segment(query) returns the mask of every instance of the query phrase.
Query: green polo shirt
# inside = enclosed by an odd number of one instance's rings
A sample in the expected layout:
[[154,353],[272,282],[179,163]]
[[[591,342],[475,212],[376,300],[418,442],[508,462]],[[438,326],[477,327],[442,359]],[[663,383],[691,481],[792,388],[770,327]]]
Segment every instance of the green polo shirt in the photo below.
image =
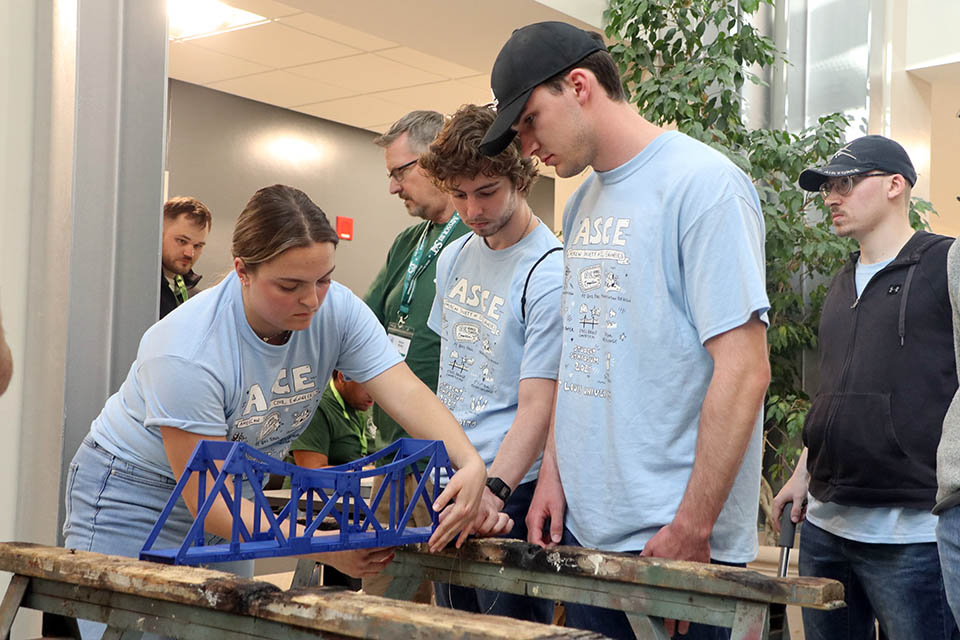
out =
[[[435,393],[437,388],[440,348],[440,337],[426,326],[435,294],[436,264],[438,259],[434,258],[418,279],[405,327],[414,332],[405,361],[412,371]],[[423,222],[406,229],[398,235],[390,249],[385,263],[372,284],[364,299],[385,328],[391,323],[397,321],[405,274],[422,232],[429,223]],[[375,445],[370,447],[370,453],[379,450],[400,438],[409,437],[405,430],[375,403],[373,410],[373,419],[377,429]],[[443,245],[448,245],[454,240],[470,231],[466,224],[461,221],[453,229]],[[444,225],[435,223],[427,236],[425,247],[429,248],[440,234]]]
[[322,396],[316,411],[307,428],[291,446],[290,451],[302,450],[320,453],[328,456],[328,465],[338,465],[353,461],[362,457],[368,452],[364,450],[367,414],[342,403],[331,381]]

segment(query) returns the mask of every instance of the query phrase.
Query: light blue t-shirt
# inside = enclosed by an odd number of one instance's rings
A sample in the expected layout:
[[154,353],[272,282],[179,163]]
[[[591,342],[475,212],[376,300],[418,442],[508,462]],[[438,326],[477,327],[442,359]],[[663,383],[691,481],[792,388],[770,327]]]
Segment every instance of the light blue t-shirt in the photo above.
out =
[[[568,506],[566,525],[584,546],[614,551],[637,551],[674,517],[688,483],[694,460],[701,408],[713,371],[713,362],[703,345],[708,339],[746,323],[756,313],[765,323],[769,304],[765,290],[764,224],[756,191],[747,177],[720,153],[676,131],[661,134],[633,159],[611,171],[594,173],[568,201],[563,223],[565,258],[563,305],[563,341],[556,415],[556,441],[561,479]],[[757,523],[761,462],[761,416],[758,411],[755,429],[737,478],[714,527],[710,541],[712,558],[729,562],[748,562],[758,550]]]
[[[818,527],[836,536],[865,543],[904,544],[935,542],[938,518],[927,510],[898,507],[858,507],[829,502],[820,502],[809,493],[806,518]],[[855,286],[858,299],[869,280],[893,260],[893,258],[886,261],[865,265],[858,261],[855,272]]]
[[118,392],[109,398],[99,416],[92,422],[91,433],[99,445],[118,457],[165,476],[173,477],[158,426],[176,427],[199,435],[224,437],[228,440],[245,442],[270,455],[282,460],[294,439],[307,427],[334,368],[360,383],[369,380],[402,361],[369,308],[347,288],[333,281],[321,306],[307,330],[294,331],[285,345],[265,344],[248,325],[243,308],[240,282],[234,272],[216,286],[193,297],[148,330],[141,340],[136,359]]
[[[438,396],[456,417],[487,466],[491,464],[514,420],[518,407],[518,385],[521,379],[538,378],[556,380],[560,355],[561,317],[562,251],[554,251],[533,269],[526,293],[525,320],[521,319],[521,299],[526,278],[535,262],[548,251],[562,245],[542,221],[515,245],[495,251],[489,248],[482,238],[470,233],[448,245],[440,256],[437,267],[437,293],[427,325],[441,336]],[[539,456],[521,482],[536,480],[540,463]]]

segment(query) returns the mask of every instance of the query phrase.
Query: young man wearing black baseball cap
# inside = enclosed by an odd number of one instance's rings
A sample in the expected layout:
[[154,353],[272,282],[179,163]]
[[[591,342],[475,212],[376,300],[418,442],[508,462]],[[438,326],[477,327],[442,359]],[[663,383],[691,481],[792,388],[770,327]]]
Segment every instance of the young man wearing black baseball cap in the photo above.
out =
[[786,501],[793,501],[792,521],[806,520],[800,542],[800,574],[837,579],[844,584],[847,608],[835,611],[802,611],[807,639],[871,638],[876,622],[890,640],[913,638],[936,639],[960,637],[945,598],[936,541],[937,516],[931,514],[937,489],[936,452],[945,413],[957,388],[946,256],[953,239],[910,228],[908,215],[910,192],[918,177],[907,154],[898,143],[882,136],[869,134],[839,149],[826,166],[803,171],[798,182],[803,189],[821,192],[838,235],[855,239],[860,249],[834,277],[824,304],[819,330],[820,386],[803,427],[804,450],[793,476],[774,500],[775,522]]
[[[517,29],[498,55],[490,80],[498,102],[498,116],[483,140],[484,153],[496,153],[518,135],[525,155],[534,155],[563,177],[576,175],[589,166],[595,171],[568,201],[563,221],[565,262],[562,351],[556,411],[528,520],[531,542],[575,544],[612,551],[630,551],[652,556],[742,564],[755,558],[761,443],[761,407],[769,376],[765,334],[767,301],[764,272],[764,227],[757,195],[748,178],[720,153],[678,132],[665,130],[643,119],[625,99],[616,66],[599,36],[561,22],[544,22]],[[634,638],[627,616],[621,612],[569,604],[566,624],[618,638]],[[692,624],[687,638],[724,637],[720,629]]]

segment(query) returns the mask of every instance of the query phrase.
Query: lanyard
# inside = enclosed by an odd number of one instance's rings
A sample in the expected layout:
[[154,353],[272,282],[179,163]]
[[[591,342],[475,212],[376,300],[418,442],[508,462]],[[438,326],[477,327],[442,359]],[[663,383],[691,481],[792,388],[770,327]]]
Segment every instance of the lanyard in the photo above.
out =
[[[341,397],[332,379],[330,379],[329,386],[335,398],[339,404],[343,413],[344,418],[346,419],[351,427],[356,427],[349,415],[344,402]],[[355,430],[359,438],[361,446],[361,455],[365,456],[367,452],[367,442],[366,435],[363,428],[356,428]]]
[[433,227],[433,223],[429,223],[424,229],[414,252],[411,257],[406,273],[403,286],[398,314],[400,327],[404,325],[413,298],[417,279],[426,269],[434,258],[439,254],[450,235],[460,219],[458,213],[454,213],[434,242],[425,256],[423,255],[427,237]]
[[179,304],[181,304],[187,300],[189,296],[185,283],[181,275],[177,274],[174,279],[174,285],[178,288],[174,291],[175,295],[179,292]]

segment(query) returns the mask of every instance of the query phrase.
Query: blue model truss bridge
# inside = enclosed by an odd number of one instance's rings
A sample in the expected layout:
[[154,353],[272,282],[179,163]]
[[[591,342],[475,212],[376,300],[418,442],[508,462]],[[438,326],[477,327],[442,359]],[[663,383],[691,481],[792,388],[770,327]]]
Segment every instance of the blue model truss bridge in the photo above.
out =
[[[319,469],[308,469],[277,460],[242,442],[202,441],[198,443],[179,481],[140,553],[140,559],[170,564],[198,564],[427,542],[438,523],[438,514],[431,508],[439,493],[441,469],[452,477],[453,471],[444,446],[441,441],[401,439],[378,452],[347,464]],[[188,482],[195,477],[198,484],[196,518],[179,547],[163,549],[152,548]],[[231,540],[220,544],[206,544],[204,521],[218,499],[226,504],[233,516]],[[290,499],[275,515],[262,489],[267,474],[290,476]],[[432,520],[432,526],[421,527],[408,526],[415,507],[422,500]],[[361,495],[361,479],[382,475],[382,481],[368,503]],[[382,500],[389,502],[389,522],[380,523],[374,515]],[[412,474],[417,482],[416,490],[408,503],[404,491],[406,474]],[[240,515],[244,501],[253,506],[252,533]],[[320,531],[320,524],[332,517],[338,526],[338,531]],[[253,494],[246,500],[232,487],[242,487],[246,480]],[[376,469],[362,469],[384,458],[392,460]],[[214,478],[208,492],[208,475]]]

